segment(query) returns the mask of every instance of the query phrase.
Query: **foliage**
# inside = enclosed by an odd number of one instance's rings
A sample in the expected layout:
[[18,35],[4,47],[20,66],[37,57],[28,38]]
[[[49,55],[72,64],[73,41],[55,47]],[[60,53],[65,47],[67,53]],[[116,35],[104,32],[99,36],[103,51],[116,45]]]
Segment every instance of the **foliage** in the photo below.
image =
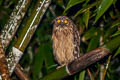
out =
[[[51,39],[52,31],[52,20],[58,16],[64,15],[67,16],[73,20],[73,21],[77,26],[79,30],[81,38],[81,46],[80,44],[81,53],[85,53],[96,48],[100,47],[116,36],[120,36],[120,28],[119,30],[120,22],[120,12],[119,5],[120,1],[118,0],[53,0],[43,17],[29,45],[25,51],[20,63],[24,68],[25,72],[28,74],[31,79],[32,80],[38,80],[44,76],[56,70],[57,63],[54,60],[52,49],[52,43]],[[109,56],[99,62],[99,63],[89,66],[90,74],[86,71],[80,72],[76,74],[69,77],[65,78],[65,80],[88,80],[92,79],[92,77],[96,80],[100,80],[101,78],[105,78],[102,80],[119,80],[119,78],[116,78],[120,75],[119,72],[120,72],[119,67],[120,59],[119,61],[120,53],[120,48],[118,47],[119,48],[111,52],[113,57],[109,59]],[[15,5],[18,2],[15,0],[0,0],[0,27],[1,29],[6,22]],[[27,13],[24,20],[23,20],[22,24],[23,26],[25,21],[29,16],[31,13],[32,15],[31,11],[35,5],[36,0],[32,0],[31,5],[28,12]],[[16,36],[20,34],[20,28],[18,32]],[[105,76],[105,77],[100,75],[101,73],[106,75]],[[109,65],[108,69],[105,67]],[[111,61],[110,62],[109,64],[107,60]],[[101,70],[102,65],[104,68]],[[12,77],[15,78],[14,74]],[[50,76],[53,77],[55,76]]]

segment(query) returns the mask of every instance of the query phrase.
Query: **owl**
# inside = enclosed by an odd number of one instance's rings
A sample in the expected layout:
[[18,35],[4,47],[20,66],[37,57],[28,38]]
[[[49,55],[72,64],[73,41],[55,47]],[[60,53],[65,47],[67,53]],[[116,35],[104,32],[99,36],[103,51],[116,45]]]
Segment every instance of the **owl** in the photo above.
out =
[[53,54],[55,58],[55,59],[58,63],[60,66],[57,68],[62,67],[69,64],[70,62],[80,57],[80,47],[79,49],[80,45],[80,38],[79,33],[76,26],[68,17],[64,16],[61,16],[57,17],[57,18],[53,20],[53,30],[52,34],[53,48]]

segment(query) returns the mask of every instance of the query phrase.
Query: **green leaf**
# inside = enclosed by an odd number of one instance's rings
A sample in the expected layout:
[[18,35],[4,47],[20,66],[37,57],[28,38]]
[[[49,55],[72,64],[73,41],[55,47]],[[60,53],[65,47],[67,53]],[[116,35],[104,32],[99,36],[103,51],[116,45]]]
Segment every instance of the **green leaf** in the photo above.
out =
[[0,0],[0,5],[2,5],[3,1],[4,0]]
[[105,13],[108,8],[112,5],[113,1],[114,0],[102,0],[102,1],[98,8],[97,9],[97,14],[95,18],[95,24],[99,18]]
[[113,34],[112,37],[116,37],[114,36],[120,35],[120,30],[119,30]]
[[88,28],[88,24],[90,13],[90,11],[88,9],[85,13],[84,15],[83,13],[83,20],[86,26],[86,28]]
[[105,28],[104,32],[105,30],[105,34],[103,36],[105,37],[103,37],[105,40],[109,38],[107,37],[111,37],[111,36],[117,29],[117,27],[112,27],[106,30]]
[[85,32],[82,38],[83,41],[85,41],[91,38],[97,34],[98,29],[95,27],[93,27],[88,30],[86,31],[88,32]]
[[80,71],[79,80],[84,80],[85,74],[86,71],[82,71],[81,73]]
[[34,62],[33,67],[33,72],[34,76],[33,74],[34,80],[38,80],[36,78],[39,76],[37,75],[41,72],[42,64],[43,66],[44,56],[44,44],[41,44],[39,48],[37,53],[36,53]]
[[112,25],[112,27],[115,27],[120,25],[120,24],[119,20],[117,23]]
[[113,58],[115,58],[119,53],[120,55],[120,46],[114,55]]
[[63,8],[65,8],[63,0],[55,0],[56,4]]
[[87,5],[78,11],[75,15],[75,17],[81,14],[82,13],[83,13],[90,9],[98,4],[99,4],[99,2],[95,2],[91,4],[89,4]]
[[83,2],[84,1],[86,0],[69,0],[69,1],[64,11],[64,15],[66,11],[73,6],[77,5],[78,4]]
[[98,36],[93,37],[90,42],[88,46],[87,52],[88,51],[92,50],[98,47],[99,43],[100,35],[96,35]]
[[[51,44],[52,46],[51,41],[50,41],[46,43],[41,43],[40,47],[39,48],[37,53],[36,53],[34,62],[33,71],[34,77],[33,75],[34,79],[35,80],[37,80],[37,78],[40,72],[42,72],[43,62],[44,60],[45,62],[45,64],[47,69],[52,66],[55,67],[52,65],[56,64],[54,62],[53,54],[52,53],[52,49]],[[48,72],[48,71],[47,70],[47,72]]]
[[53,68],[55,64],[53,55],[52,46],[51,42],[49,42],[45,45],[44,49],[45,47],[45,55],[44,53],[45,61],[47,69],[52,68],[53,65]]

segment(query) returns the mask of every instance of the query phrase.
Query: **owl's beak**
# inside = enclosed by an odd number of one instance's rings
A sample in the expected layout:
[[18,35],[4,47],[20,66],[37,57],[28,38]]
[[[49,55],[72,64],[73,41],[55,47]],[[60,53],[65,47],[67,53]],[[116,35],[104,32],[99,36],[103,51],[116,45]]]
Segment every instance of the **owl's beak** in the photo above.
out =
[[66,24],[63,22],[60,23],[62,26]]
[[61,26],[62,26],[66,25],[65,24],[63,20],[61,20],[61,24],[60,22]]

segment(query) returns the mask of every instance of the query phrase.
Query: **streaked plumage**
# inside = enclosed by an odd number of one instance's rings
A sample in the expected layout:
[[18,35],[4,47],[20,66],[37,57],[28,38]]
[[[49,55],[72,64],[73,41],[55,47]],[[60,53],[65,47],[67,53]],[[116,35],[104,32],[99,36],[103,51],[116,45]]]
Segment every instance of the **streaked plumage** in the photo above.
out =
[[59,16],[61,17],[57,17],[54,21],[53,30],[52,38],[53,42],[53,52],[55,59],[59,64],[61,66],[66,65],[75,59],[77,59],[80,55],[79,56],[80,52],[80,48],[79,50],[80,42],[80,38],[79,33],[75,25],[74,24],[68,17],[64,16]]

